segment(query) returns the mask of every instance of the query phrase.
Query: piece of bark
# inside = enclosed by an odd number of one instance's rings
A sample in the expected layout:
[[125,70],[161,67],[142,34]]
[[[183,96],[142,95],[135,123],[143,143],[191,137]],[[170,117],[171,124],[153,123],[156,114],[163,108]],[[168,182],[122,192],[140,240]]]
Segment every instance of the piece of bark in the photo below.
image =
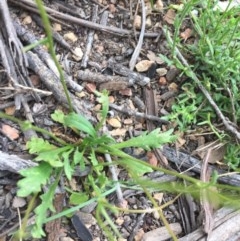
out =
[[[214,223],[213,216],[213,205],[210,201],[210,199],[208,193],[206,189],[203,189],[200,191],[201,195],[201,201],[200,199],[201,205],[201,211],[203,214],[203,224],[204,232],[209,235],[211,234],[213,227]],[[211,151],[211,148],[209,148],[205,157],[202,164],[200,176],[200,180],[204,182],[210,182],[210,179],[212,170],[209,169],[208,164]]]
[[[188,154],[181,152],[177,151],[173,148],[167,147],[169,146],[164,146],[163,149],[163,155],[170,161],[174,163],[178,166],[182,166],[188,169],[189,168],[191,168],[191,171],[193,171],[197,173],[200,173],[201,171],[202,162],[201,162],[196,158],[195,158]],[[235,186],[240,186],[240,175],[237,174],[233,174],[228,176],[227,175],[218,177],[218,180],[224,183],[229,184]],[[213,172],[214,170],[218,172],[218,174],[222,174],[225,172],[222,170],[218,169],[213,166],[209,166],[209,167]]]
[[[149,87],[145,87],[143,91],[144,91],[144,97],[146,108],[146,113],[149,115],[158,116],[158,108],[157,104],[156,95],[155,91]],[[152,150],[154,151],[154,153],[157,158],[157,159],[161,166],[166,167],[168,167],[168,162],[166,157],[162,154],[162,150],[160,148],[156,148]],[[149,132],[154,130],[155,128],[156,130],[156,126],[153,121],[146,119],[147,129]]]
[[36,166],[37,164],[30,160],[26,160],[19,157],[15,155],[11,155],[0,151],[0,170],[9,171],[14,173],[18,173],[22,170],[27,168]]
[[155,121],[159,123],[167,124],[169,122],[165,120],[163,120],[160,118],[156,116],[150,115],[143,113],[139,112],[126,108],[123,106],[122,107],[115,104],[109,104],[109,107],[121,112],[130,116],[133,116],[143,118],[148,120]]
[[[214,224],[212,232],[208,237],[207,241],[227,241],[232,240],[232,236],[236,238],[236,234],[238,234],[238,239],[240,236],[240,225],[238,225],[240,222],[240,212],[235,210],[223,207],[216,212],[213,217],[214,219]],[[192,240],[205,241],[206,239],[206,235],[203,231],[201,227],[193,232],[179,239],[179,241],[187,241]]]
[[[171,238],[171,236],[168,231],[166,227],[161,227],[156,229],[155,229],[144,234],[142,240],[143,241],[163,241],[167,240]],[[181,233],[182,231],[181,225],[178,223],[173,223],[169,224],[169,226],[174,233],[175,234],[177,235]]]
[[[37,54],[40,59],[52,70],[55,75],[59,78],[59,73],[57,68],[49,53],[40,45],[39,45],[34,48],[33,47],[33,52]],[[23,26],[21,25],[17,19],[15,19],[14,26],[16,30],[18,35],[22,40],[28,44],[33,44],[38,42],[37,38]],[[83,87],[74,82],[71,77],[64,73],[64,76],[67,86],[73,90],[77,92],[81,92],[83,89]]]
[[3,34],[7,41],[11,52],[11,54],[19,67],[20,71],[23,75],[24,77],[28,76],[28,74],[26,70],[27,64],[27,60],[25,55],[22,50],[22,45],[18,38],[16,34],[16,32],[13,26],[6,0],[1,0],[0,3],[0,7],[1,25],[1,29],[3,32]]
[[[52,91],[55,98],[58,101],[68,108],[68,102],[63,90],[63,88],[60,82],[58,77],[50,70],[46,67],[38,57],[38,56],[30,51],[27,53],[27,57],[29,62],[29,68],[33,70],[36,74],[38,74],[40,78],[47,88]],[[92,107],[90,103],[87,102],[82,100],[78,100],[75,96],[70,93],[70,97],[73,105],[74,110],[78,113],[83,115],[88,119],[95,122],[96,121],[89,110]]]
[[[88,34],[86,48],[85,52],[82,59],[81,66],[84,68],[88,67],[87,66],[87,64],[92,47],[94,38],[95,30],[90,30]],[[98,12],[98,6],[96,5],[94,5],[92,11],[92,22],[95,23],[97,22]]]
[[133,85],[133,83],[129,81],[129,78],[115,75],[113,76],[109,75],[105,75],[97,73],[94,73],[86,69],[85,71],[79,70],[77,73],[77,77],[79,80],[91,82],[99,84],[99,91],[101,91],[104,89],[111,91],[115,91],[127,89],[126,88]]
[[114,72],[118,74],[129,78],[129,82],[131,85],[135,84],[139,84],[140,86],[144,86],[148,84],[150,82],[150,78],[149,78],[138,73],[134,71],[133,71],[126,67],[120,64],[115,62],[111,59],[108,62],[108,67],[112,69],[113,71]]
[[196,209],[196,205],[193,200],[192,196],[189,194],[185,194],[187,195],[181,195],[178,200],[178,204],[180,216],[181,218],[182,224],[184,231],[185,234],[188,234],[195,230],[196,230],[197,227],[195,213]]
[[[45,229],[47,233],[47,241],[59,241],[61,240],[61,236],[63,236],[64,232],[63,234],[63,230],[61,234],[61,218],[59,218],[47,223],[46,224]],[[63,209],[64,199],[64,195],[63,193],[59,193],[55,195],[54,200],[54,207],[56,211],[56,213],[60,213]]]

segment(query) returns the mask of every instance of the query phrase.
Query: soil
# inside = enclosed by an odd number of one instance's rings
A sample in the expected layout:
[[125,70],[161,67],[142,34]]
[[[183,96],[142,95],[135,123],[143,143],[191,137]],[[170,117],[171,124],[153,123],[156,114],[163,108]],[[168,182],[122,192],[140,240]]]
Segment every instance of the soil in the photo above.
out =
[[[163,7],[160,1],[156,1],[157,6],[153,9],[149,1],[145,1],[147,18],[146,22],[145,36],[141,45],[139,54],[136,59],[137,66],[131,64],[133,54],[138,45],[142,25],[135,20],[142,15],[141,5],[138,1],[108,0],[58,1],[52,0],[43,4],[56,12],[50,14],[52,27],[55,37],[54,44],[58,59],[69,81],[68,85],[73,101],[74,110],[82,114],[93,123],[97,123],[99,106],[94,90],[101,91],[106,88],[109,92],[110,108],[107,126],[110,135],[118,141],[158,128],[165,131],[175,125],[160,119],[170,112],[176,96],[180,93],[181,85],[186,79],[174,66],[170,67],[162,61],[159,55],[170,56],[170,51],[161,26],[166,25],[172,30],[175,15],[175,11],[168,8],[170,4],[181,4],[177,1],[163,1]],[[48,83],[54,74],[54,69],[50,70],[46,63],[41,62],[43,66],[32,63],[28,69],[28,74],[31,84],[30,90],[14,86],[7,76],[2,65],[0,74],[1,78],[0,109],[6,113],[24,120],[28,119],[38,126],[51,132],[67,141],[76,142],[74,135],[65,131],[61,126],[52,121],[51,114],[56,110],[68,111],[66,99],[61,91],[59,79],[55,76],[57,84]],[[95,216],[96,212],[95,205],[90,205],[74,213],[72,218],[64,217],[48,224],[44,228],[47,236],[40,240],[107,240],[103,232],[96,222]],[[23,218],[30,200],[17,197],[17,181],[21,178],[16,169],[5,170],[0,168],[0,240],[11,240],[13,231],[19,228],[19,218]],[[173,202],[175,195],[160,193],[153,193],[154,200],[160,205],[173,201],[163,210],[163,214],[179,238],[184,236],[203,226],[199,219],[200,205],[188,196],[184,196]],[[128,213],[110,214],[123,239],[117,240],[156,240],[151,236],[145,236],[150,231],[156,230],[160,227],[164,228],[164,224],[157,212],[147,213],[142,214],[134,213]],[[36,40],[44,39],[45,35],[39,16],[34,12],[35,8],[22,1],[10,1],[8,3],[15,29],[24,47]],[[1,119],[0,146],[1,153],[14,154],[22,159],[32,161],[34,157],[28,154],[26,143],[35,133],[24,133],[17,124],[12,121]],[[181,163],[175,164],[173,158],[166,154],[166,149],[146,153],[139,149],[125,151],[156,166],[161,166],[181,172],[186,169]],[[124,198],[130,209],[152,209],[152,205],[144,192],[129,190],[123,190]],[[193,135],[199,131],[192,128],[192,134],[183,136],[177,140],[177,148],[190,155],[202,144],[206,141],[203,136]],[[62,176],[60,189],[66,186],[80,193],[83,189],[81,180],[87,177],[88,172],[76,175],[70,183]],[[69,202],[69,193],[60,190],[56,195],[54,205],[57,213],[71,206]],[[167,181],[172,181],[176,178],[158,172],[147,174],[152,180]],[[29,113],[24,105],[17,109],[15,96],[20,93],[24,97],[29,108]],[[118,179],[126,182],[130,178],[123,169],[119,168]],[[32,51],[38,55],[46,55],[45,60],[50,58],[47,54],[47,46]],[[112,194],[106,198],[111,204],[116,204],[117,200],[116,194]],[[193,170],[188,174],[199,178],[199,171]],[[165,238],[159,236],[157,240],[170,240],[170,236],[167,233]],[[37,97],[33,94],[32,88],[40,90]],[[78,24],[76,19],[86,20],[90,25],[85,22]],[[56,13],[62,13],[70,18],[65,19]],[[32,58],[34,63],[34,55],[29,55],[28,60]],[[182,31],[188,28],[187,23]],[[166,230],[162,230],[162,236]]]

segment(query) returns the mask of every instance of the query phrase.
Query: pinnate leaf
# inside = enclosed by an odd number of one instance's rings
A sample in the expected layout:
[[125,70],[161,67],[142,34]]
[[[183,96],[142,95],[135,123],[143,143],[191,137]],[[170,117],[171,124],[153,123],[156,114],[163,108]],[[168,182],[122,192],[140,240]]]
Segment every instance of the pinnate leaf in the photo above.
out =
[[52,167],[47,163],[41,162],[38,166],[23,170],[20,173],[20,174],[25,177],[19,181],[18,184],[19,189],[17,194],[21,197],[26,197],[31,194],[33,193],[37,193],[41,191],[41,186],[46,184],[50,176],[52,171]]
[[141,135],[137,137],[135,137],[123,142],[111,145],[111,147],[121,149],[121,148],[132,147],[138,147],[142,148],[146,150],[150,150],[152,148],[159,148],[162,144],[173,142],[175,139],[176,141],[176,136],[172,135],[173,130],[172,129],[161,133],[159,127],[148,134],[146,132]]
[[51,166],[56,167],[62,167],[63,165],[62,157],[61,159],[63,153],[67,151],[72,147],[70,146],[66,146],[64,147],[58,148],[54,150],[47,151],[39,153],[39,155],[34,159],[37,161],[44,161],[50,164]]
[[41,152],[52,150],[56,148],[55,146],[51,144],[47,141],[41,138],[32,138],[31,140],[27,142],[27,148],[29,149],[29,153],[33,154],[37,154]]
[[142,176],[146,173],[152,172],[153,170],[152,168],[146,165],[140,161],[131,159],[124,158],[118,162],[119,164],[124,166],[128,171],[131,174],[133,174],[137,176]]
[[35,209],[36,217],[35,224],[31,232],[32,236],[35,238],[40,238],[43,236],[45,236],[45,234],[42,228],[46,218],[48,210],[55,212],[55,210],[53,204],[53,200],[55,192],[56,186],[57,186],[57,182],[55,182],[55,183],[51,185],[48,191],[40,196],[40,197],[42,201],[40,205]]

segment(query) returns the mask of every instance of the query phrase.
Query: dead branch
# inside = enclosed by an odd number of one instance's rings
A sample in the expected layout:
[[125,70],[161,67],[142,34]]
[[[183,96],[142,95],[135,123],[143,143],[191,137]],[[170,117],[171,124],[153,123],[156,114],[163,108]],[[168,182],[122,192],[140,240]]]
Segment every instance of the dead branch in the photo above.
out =
[[113,71],[114,72],[120,75],[125,76],[129,78],[129,82],[132,86],[134,84],[138,84],[142,86],[143,86],[147,85],[150,81],[150,78],[147,77],[142,75],[141,74],[131,70],[128,68],[120,64],[115,62],[111,59],[108,62],[108,67],[112,69]]
[[[84,68],[88,67],[87,66],[87,64],[92,47],[94,38],[94,34],[95,32],[94,30],[90,30],[88,34],[86,48],[85,52],[82,59],[81,66]],[[92,16],[92,22],[95,23],[97,22],[98,11],[98,7],[99,6],[95,5],[93,7],[92,13],[93,11]]]
[[[164,156],[170,161],[178,166],[182,166],[188,169],[188,168],[195,172],[200,174],[202,165],[202,162],[188,154],[186,154],[182,152],[177,151],[173,148],[168,147],[164,146],[162,151]],[[209,167],[212,172],[215,171],[220,175],[218,179],[220,182],[235,186],[239,186],[240,180],[240,175],[238,174],[234,174],[226,176],[221,176],[224,172],[223,170],[216,168],[213,166],[209,166]]]
[[163,120],[160,118],[156,116],[150,115],[143,113],[137,112],[130,109],[128,109],[124,107],[117,106],[116,104],[110,104],[109,106],[114,109],[125,114],[130,115],[128,116],[133,116],[147,119],[148,120],[155,121],[163,124],[167,124],[169,122],[165,120]]
[[[68,108],[68,103],[61,84],[59,79],[52,71],[48,69],[38,57],[38,56],[30,51],[28,53],[27,51],[27,56],[29,63],[29,68],[33,70],[36,74],[38,74],[40,78],[49,90],[51,90],[56,100],[63,104],[64,106]],[[74,109],[77,113],[79,113],[83,115],[90,120],[95,121],[94,117],[92,117],[91,113],[89,110],[91,106],[87,101],[80,100],[75,97],[74,95],[70,94]]]
[[[104,32],[111,34],[117,35],[123,37],[129,37],[132,33],[132,31],[118,28],[113,26],[105,26],[97,23],[93,23],[90,21],[85,20],[75,17],[62,13],[47,7],[45,7],[46,12],[52,15],[65,21],[68,21],[77,24],[81,25],[81,26],[90,28]],[[30,7],[34,7],[36,10],[34,12],[38,13],[38,10],[36,9],[36,5],[33,1],[27,0],[16,1],[14,0],[8,0],[13,4],[19,6],[23,8]],[[160,33],[145,33],[144,36],[147,37],[153,38],[157,37]]]
[[145,5],[144,0],[141,0],[142,10],[142,17],[141,30],[138,41],[137,45],[131,57],[131,59],[129,63],[129,66],[130,70],[133,70],[134,68],[140,53],[142,47],[143,41],[145,30],[146,20],[146,16]]
[[25,160],[15,155],[10,155],[1,151],[0,152],[0,170],[13,172],[14,173],[18,173],[22,170],[27,168],[36,166],[37,164],[33,162],[30,160]]

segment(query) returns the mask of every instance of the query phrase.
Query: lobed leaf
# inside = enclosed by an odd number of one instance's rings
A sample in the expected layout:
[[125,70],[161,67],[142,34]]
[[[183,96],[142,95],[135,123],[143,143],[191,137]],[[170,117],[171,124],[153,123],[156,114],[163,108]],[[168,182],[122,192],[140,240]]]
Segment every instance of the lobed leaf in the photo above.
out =
[[162,144],[173,142],[175,139],[176,141],[176,136],[172,135],[173,129],[171,129],[165,132],[160,133],[160,129],[158,128],[147,134],[147,132],[146,132],[141,135],[137,137],[135,137],[123,142],[111,145],[111,147],[120,149],[128,147],[139,147],[144,149],[145,150],[149,150],[152,148],[159,148]]
[[30,194],[37,193],[41,191],[41,186],[46,184],[49,179],[52,172],[52,167],[47,163],[43,162],[38,165],[38,166],[27,169],[20,171],[20,174],[25,177],[19,181],[18,182],[17,186],[18,184],[19,189],[17,193],[18,196],[22,197],[26,197],[30,195]]
[[54,150],[56,147],[55,146],[51,144],[47,141],[41,138],[34,138],[36,137],[33,138],[29,141],[28,141],[26,146],[29,151],[29,153],[33,154],[37,154],[41,152],[52,150]]
[[55,111],[52,115],[51,113],[51,118],[55,121],[59,123],[64,124],[64,122],[65,114],[60,110],[55,110]]

